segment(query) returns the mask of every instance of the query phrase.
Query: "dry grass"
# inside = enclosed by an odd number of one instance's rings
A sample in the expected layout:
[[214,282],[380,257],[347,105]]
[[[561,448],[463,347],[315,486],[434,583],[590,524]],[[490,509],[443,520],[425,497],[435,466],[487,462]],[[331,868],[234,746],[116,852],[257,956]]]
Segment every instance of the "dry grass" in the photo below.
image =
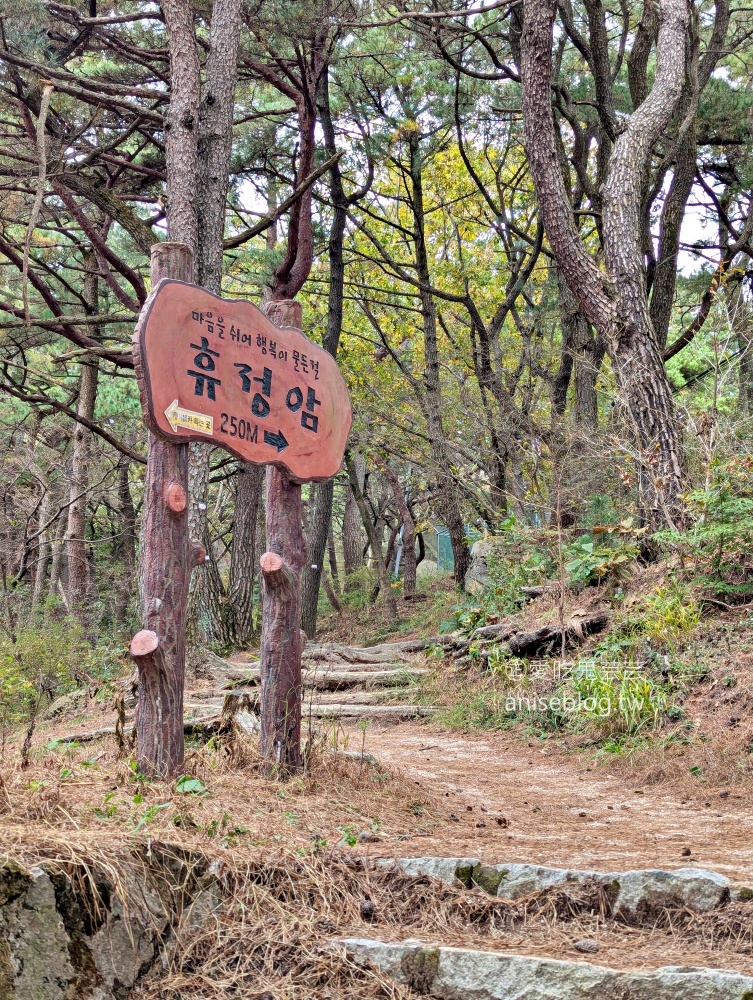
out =
[[522,925],[531,917],[555,921],[562,907],[575,914],[580,906],[594,904],[594,892],[583,894],[583,900],[548,897],[512,904],[478,893],[465,893],[429,879],[377,868],[363,861],[332,856],[303,857],[286,855],[273,861],[239,863],[221,873],[226,904],[202,927],[191,934],[179,935],[180,943],[172,955],[167,975],[145,985],[137,996],[151,1000],[174,1000],[189,995],[206,1000],[230,996],[282,998],[315,997],[395,997],[412,995],[375,972],[352,964],[333,936],[373,934],[394,931],[439,934],[473,925],[477,934]]
[[[515,949],[518,953],[568,957],[573,940],[586,936],[600,940],[603,953],[588,960],[626,966],[689,961],[743,968],[753,948],[753,930],[747,908],[740,903],[704,917],[686,911],[658,912],[652,927],[629,928],[610,918],[610,893],[596,883],[551,888],[511,902],[381,866],[371,861],[329,852],[305,854],[284,849],[272,858],[245,851],[208,853],[192,852],[183,845],[152,841],[147,845],[114,832],[103,842],[91,837],[76,840],[51,832],[38,841],[29,828],[17,831],[13,854],[26,864],[43,863],[62,871],[79,886],[79,894],[96,911],[103,883],[114,887],[128,905],[139,906],[142,887],[147,884],[161,896],[172,917],[163,961],[145,979],[133,995],[134,1000],[218,1000],[235,996],[260,1000],[347,1000],[408,999],[411,991],[392,982],[374,968],[351,961],[338,939],[353,936],[401,939],[408,937],[472,948]],[[199,888],[215,887],[217,905],[198,922],[188,904]]]
[[277,848],[284,844],[303,850],[353,839],[360,834],[392,841],[430,830],[434,822],[434,805],[414,783],[370,763],[345,755],[343,748],[358,752],[359,747],[332,729],[321,736],[310,752],[306,772],[282,784],[262,775],[256,741],[247,741],[240,752],[237,744],[230,749],[215,742],[193,748],[186,756],[185,773],[200,779],[206,790],[200,794],[181,794],[177,783],[149,782],[135,772],[134,761],[119,759],[112,737],[72,748],[63,742],[54,749],[34,750],[29,767],[21,768],[17,754],[5,757],[0,785],[0,809],[6,842],[12,831],[33,822],[43,835],[47,829],[107,839],[112,830],[168,840],[178,835],[186,845],[196,849]]
[[[685,962],[743,968],[753,948],[753,929],[746,906],[736,905],[703,917],[686,911],[658,913],[652,928],[629,928],[611,918],[609,894],[596,883],[552,888],[513,902],[390,869],[332,848],[342,831],[341,815],[352,818],[351,831],[378,821],[380,837],[409,836],[399,831],[432,824],[433,803],[403,777],[317,747],[306,774],[282,785],[261,777],[252,742],[231,755],[217,746],[196,749],[189,759],[189,771],[207,784],[207,795],[181,796],[172,785],[140,782],[129,765],[106,748],[46,751],[25,770],[7,762],[0,803],[3,812],[2,853],[26,865],[42,863],[68,875],[91,910],[93,925],[100,923],[109,886],[130,906],[142,908],[146,886],[159,895],[172,919],[163,960],[140,985],[133,1000],[223,1000],[235,996],[260,1000],[379,1000],[405,1000],[414,995],[373,968],[352,962],[338,940],[348,936],[371,936],[389,940],[410,937],[468,947],[513,950],[521,954],[579,958],[572,950],[573,939],[597,937],[603,949],[592,961],[632,967],[638,952],[645,967]],[[199,889],[215,889],[218,906],[198,923],[189,905]],[[416,852],[393,843],[383,853],[397,855]],[[147,810],[163,805],[150,819],[141,824]],[[95,762],[84,767],[84,752]]]

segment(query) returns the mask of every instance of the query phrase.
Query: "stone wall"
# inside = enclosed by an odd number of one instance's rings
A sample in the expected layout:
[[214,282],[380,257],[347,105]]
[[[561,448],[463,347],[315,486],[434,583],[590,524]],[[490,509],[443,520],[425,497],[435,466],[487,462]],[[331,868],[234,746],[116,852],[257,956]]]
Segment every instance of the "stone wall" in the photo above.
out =
[[189,927],[219,904],[220,894],[215,872],[204,859],[166,845],[151,845],[148,853],[122,856],[119,864],[100,868],[90,862],[70,863],[44,861],[26,868],[9,859],[0,863],[0,1000],[123,1000],[134,985],[174,942],[176,926]]

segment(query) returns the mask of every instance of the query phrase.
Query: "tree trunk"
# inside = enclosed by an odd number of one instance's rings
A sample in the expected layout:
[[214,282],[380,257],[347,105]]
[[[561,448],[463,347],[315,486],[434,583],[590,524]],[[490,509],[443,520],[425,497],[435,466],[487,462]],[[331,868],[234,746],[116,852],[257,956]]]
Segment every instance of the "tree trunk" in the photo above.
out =
[[234,99],[237,76],[237,57],[242,15],[242,0],[214,0],[212,7],[208,56],[205,65],[205,80],[199,112],[197,153],[198,157],[197,200],[198,247],[196,264],[198,283],[215,294],[221,294],[223,267],[223,245],[233,132]]
[[610,156],[607,180],[602,191],[604,255],[609,279],[605,287],[601,271],[585,250],[576,227],[560,167],[551,96],[553,28],[557,0],[526,0],[521,51],[522,98],[525,146],[547,235],[557,263],[585,315],[605,339],[619,390],[618,401],[632,427],[643,467],[648,521],[653,528],[681,523],[684,476],[682,441],[671,392],[649,312],[642,252],[642,206],[652,147],[668,125],[677,106],[684,82],[685,38],[689,17],[686,0],[662,0],[660,9],[656,76],[648,96],[625,122]]
[[[184,758],[183,697],[185,666],[185,634],[188,585],[191,568],[188,526],[188,445],[167,443],[149,433],[147,467],[143,506],[140,580],[144,628],[133,640],[131,651],[139,669],[139,693],[136,714],[138,768],[146,776],[162,779],[171,777],[182,767]],[[152,288],[165,276],[191,282],[194,274],[193,254],[185,244],[161,243],[152,249]]]
[[[197,180],[199,172],[197,137],[199,120],[201,87],[200,66],[194,30],[194,6],[181,0],[160,0],[167,28],[170,66],[170,100],[167,113],[165,135],[168,205],[168,227],[170,239],[186,244],[195,259],[197,252]],[[189,280],[194,281],[193,271]]]
[[[86,528],[86,509],[91,453],[91,431],[81,423],[77,422],[74,434],[66,542],[68,574],[68,601],[71,612],[85,624],[90,618],[89,598],[90,588],[90,577],[85,538]],[[98,377],[98,359],[92,355],[82,363],[81,368],[77,406],[77,415],[93,421]]]
[[[330,200],[333,206],[333,216],[330,229],[328,250],[329,272],[329,285],[327,325],[323,340],[323,348],[336,359],[342,330],[345,268],[343,250],[347,205],[339,164],[335,162],[329,172]],[[330,531],[334,490],[334,480],[314,486],[314,502],[308,530],[308,558],[302,574],[302,627],[310,639],[315,639],[319,591],[328,536]],[[336,154],[335,134],[329,104],[328,75],[325,70],[321,79],[319,108],[327,156],[331,158]]]
[[397,604],[379,541],[366,504],[362,491],[355,462],[351,456],[346,452],[345,463],[351,489],[371,547],[378,581],[388,613],[393,619],[397,619]]
[[[342,535],[345,579],[345,591],[350,589],[348,578],[362,568],[364,544],[363,540],[362,521],[353,490],[348,482],[346,489],[346,494]],[[365,464],[362,456],[357,454],[353,459],[359,488],[363,489],[365,470]]]
[[336,593],[340,594],[340,582],[335,541],[332,520],[330,518],[330,529],[328,535],[328,541],[327,545],[328,551],[328,557],[332,581],[332,585]]
[[569,386],[574,385],[574,417],[576,424],[594,432],[598,425],[598,399],[596,391],[596,382],[604,355],[604,339],[595,334],[568,285],[558,273],[558,286],[562,335],[562,355],[559,372],[553,388],[553,408],[556,416],[562,418],[565,413]]
[[208,518],[208,502],[211,446],[193,441],[189,446],[189,469],[188,473],[189,507],[188,519],[190,536],[200,542],[204,546],[208,559],[191,578],[188,601],[186,646],[189,666],[192,671],[199,669],[204,659],[206,646],[215,642],[225,645],[229,640],[227,616],[223,612],[225,593],[213,549]]
[[[54,525],[39,534],[38,549],[32,596],[32,608],[37,608],[42,601],[46,580],[48,566],[50,559],[52,547],[50,539],[50,533]],[[52,516],[55,508],[55,502],[48,482],[40,507],[39,521],[41,530],[45,526]]]
[[439,354],[437,340],[437,320],[434,299],[429,289],[431,282],[424,228],[424,205],[422,175],[422,163],[419,132],[411,131],[409,135],[411,192],[411,208],[413,216],[413,233],[416,261],[416,273],[423,286],[419,291],[423,322],[425,367],[424,374],[425,406],[431,455],[437,478],[438,511],[448,529],[454,557],[454,576],[458,587],[463,588],[466,574],[470,563],[470,554],[465,534],[465,528],[461,513],[459,492],[455,481],[443,423]]
[[415,545],[416,532],[415,523],[406,493],[394,472],[385,463],[380,465],[380,469],[392,488],[393,496],[401,516],[403,528],[403,599],[408,600],[414,600],[416,592],[416,573],[417,567]]
[[[301,616],[300,575],[306,559],[306,546],[302,525],[301,485],[293,482],[281,471],[267,465],[265,502],[267,550],[261,558],[263,600],[261,650],[261,752],[268,770],[276,776],[284,777],[299,770],[302,765],[300,743],[302,689],[301,656],[304,641],[300,626]],[[279,326],[301,327],[300,304],[294,301],[270,301],[266,308],[268,317]]]
[[62,513],[49,529],[55,532],[52,544],[52,553],[49,586],[49,593],[57,597],[60,595],[60,587],[65,549],[65,535],[67,527],[67,519]]
[[314,502],[310,514],[307,534],[308,542],[308,557],[302,571],[301,586],[302,616],[301,626],[309,639],[315,639],[319,591],[331,521],[334,486],[334,481],[330,480],[316,485],[312,488]]
[[122,566],[122,572],[118,585],[115,606],[115,619],[118,624],[125,624],[128,614],[128,606],[133,590],[135,575],[135,553],[137,541],[136,532],[136,517],[130,490],[129,475],[129,460],[124,457],[120,460],[118,471],[118,495],[121,519],[121,533],[118,553]]
[[[212,6],[208,54],[205,65],[205,79],[199,107],[197,137],[197,283],[215,294],[221,294],[223,266],[223,244],[233,131],[234,96],[237,77],[237,56],[242,10],[241,0],[216,0]],[[191,536],[202,541],[210,560],[191,578],[188,616],[189,628],[187,640],[189,661],[194,665],[202,660],[205,644],[213,642],[228,643],[233,637],[233,608],[226,609],[221,577],[214,557],[207,514],[209,485],[211,446],[194,442],[189,452],[190,522]]]
[[254,593],[257,559],[257,524],[264,478],[264,468],[241,462],[235,478],[235,495],[232,537],[232,547],[228,594],[228,602],[232,618],[233,643],[244,649],[253,639],[255,634],[254,619]]
[[753,416],[753,319],[750,306],[743,296],[741,286],[737,284],[730,297],[730,309],[733,329],[736,333],[737,339],[737,348],[740,352],[738,383],[738,400],[737,405],[739,416],[746,418]]

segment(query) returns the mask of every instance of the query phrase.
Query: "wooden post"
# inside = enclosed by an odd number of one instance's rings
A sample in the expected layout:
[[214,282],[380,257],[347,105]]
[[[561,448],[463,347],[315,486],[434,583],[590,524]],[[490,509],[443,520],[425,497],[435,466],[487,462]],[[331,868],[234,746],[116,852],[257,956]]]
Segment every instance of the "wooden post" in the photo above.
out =
[[[188,492],[188,444],[167,443],[149,432],[148,457],[144,500],[140,578],[144,628],[132,640],[131,651],[139,670],[139,691],[136,715],[138,768],[146,776],[163,779],[171,777],[182,768],[184,757],[183,694],[185,664],[185,630],[188,586],[192,564],[200,553],[191,551],[188,530],[187,496]],[[178,243],[159,243],[151,249],[151,279],[153,288],[163,277],[191,282],[194,276],[194,258],[189,246]]]
[[[306,557],[306,545],[302,528],[301,486],[275,467],[268,466],[266,472],[266,529],[268,550],[261,558],[263,609],[261,645],[261,751],[269,772],[283,778],[301,769],[302,762],[300,742],[301,728],[301,656],[306,636],[300,631],[301,609],[301,573]],[[292,300],[267,302],[264,310],[275,325],[301,327],[301,304]]]

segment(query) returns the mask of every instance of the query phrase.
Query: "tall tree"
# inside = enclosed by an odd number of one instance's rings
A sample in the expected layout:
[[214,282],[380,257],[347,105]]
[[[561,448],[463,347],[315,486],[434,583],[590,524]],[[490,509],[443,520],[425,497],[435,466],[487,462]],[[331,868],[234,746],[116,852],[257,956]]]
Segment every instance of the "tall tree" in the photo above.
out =
[[[656,28],[656,70],[652,87],[634,89],[635,111],[617,127],[607,40],[606,13],[598,2],[589,4],[589,65],[594,73],[601,138],[599,157],[605,182],[598,193],[605,274],[582,243],[563,178],[561,148],[552,106],[553,28],[558,4],[552,0],[525,0],[520,61],[525,144],[546,234],[558,265],[585,316],[604,337],[618,385],[619,401],[636,437],[643,469],[644,503],[650,524],[681,524],[685,472],[681,432],[649,304],[644,254],[645,242],[644,210],[651,156],[679,108],[685,81],[685,51],[691,19],[687,0],[661,0]],[[652,11],[636,36],[631,65],[645,64],[653,44]]]

